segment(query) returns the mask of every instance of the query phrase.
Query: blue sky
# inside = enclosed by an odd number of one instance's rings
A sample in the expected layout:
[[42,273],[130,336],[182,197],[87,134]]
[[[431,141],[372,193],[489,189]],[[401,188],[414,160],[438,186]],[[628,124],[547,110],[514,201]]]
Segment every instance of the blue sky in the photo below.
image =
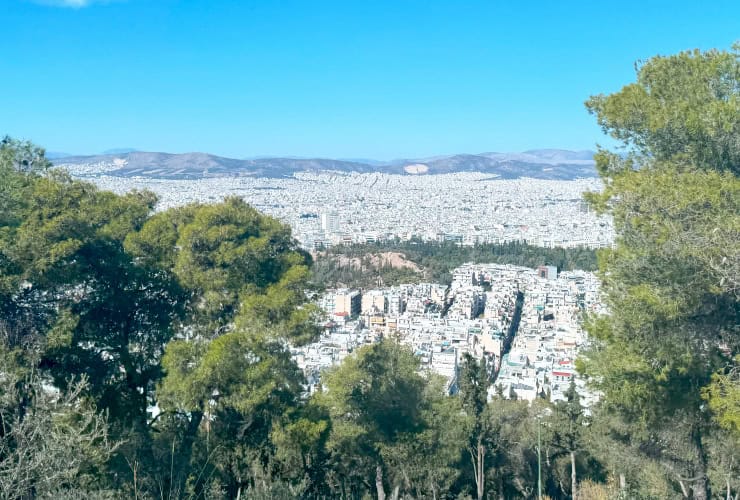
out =
[[89,153],[120,147],[172,152],[203,151],[234,157],[280,155],[386,159],[462,152],[515,151],[544,147],[588,149],[604,139],[594,121],[582,104],[590,94],[614,91],[634,79],[634,61],[691,48],[728,48],[740,35],[740,1],[567,2],[352,0],[333,1],[207,0],[2,0],[0,39],[0,95],[0,133],[30,139],[54,151]]

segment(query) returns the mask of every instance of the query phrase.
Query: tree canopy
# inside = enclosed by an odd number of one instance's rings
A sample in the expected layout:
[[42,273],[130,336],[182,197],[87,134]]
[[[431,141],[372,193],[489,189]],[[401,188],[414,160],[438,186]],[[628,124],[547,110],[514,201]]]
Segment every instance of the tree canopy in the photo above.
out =
[[600,274],[611,315],[591,320],[589,331],[599,341],[581,366],[604,394],[602,408],[615,414],[631,431],[620,436],[636,451],[661,463],[670,482],[685,496],[710,498],[711,438],[720,432],[713,417],[727,420],[727,410],[712,416],[705,403],[708,396],[711,408],[724,409],[730,402],[726,375],[733,372],[740,343],[737,277],[740,258],[740,105],[740,63],[738,52],[684,52],[673,56],[652,58],[638,67],[637,82],[612,95],[592,97],[586,104],[606,132],[622,143],[628,154],[601,151],[597,156],[597,166],[606,187],[603,193],[590,196],[595,206],[613,216],[617,236],[616,247],[599,254]]

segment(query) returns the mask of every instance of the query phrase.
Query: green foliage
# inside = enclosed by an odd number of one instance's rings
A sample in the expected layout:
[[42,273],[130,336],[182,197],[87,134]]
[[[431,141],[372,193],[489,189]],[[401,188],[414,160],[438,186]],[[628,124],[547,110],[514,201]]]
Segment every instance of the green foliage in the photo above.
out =
[[386,461],[397,478],[395,482],[404,482],[404,491],[418,498],[422,498],[450,496],[460,480],[462,459],[464,452],[466,424],[464,416],[460,411],[459,399],[447,397],[443,390],[443,381],[432,379],[427,386],[425,393],[425,403],[422,409],[421,418],[426,427],[404,446],[397,446],[394,455],[386,454]]
[[[641,160],[647,157],[660,161],[680,159],[700,169],[728,171],[736,175],[740,172],[740,144],[737,139],[740,134],[740,101],[738,94],[738,82],[740,78],[740,45],[731,52],[713,50],[702,52],[698,50],[682,52],[671,56],[656,56],[638,66],[637,81],[624,87],[620,92],[606,96],[602,94],[590,98],[586,105],[590,112],[596,115],[599,125],[614,138],[641,154]],[[602,168],[602,172],[608,174],[610,170]]]
[[272,405],[290,406],[300,392],[302,377],[294,363],[290,359],[289,354],[281,344],[263,338],[256,332],[227,332],[206,345],[200,342],[177,340],[171,342],[162,361],[163,366],[168,375],[160,390],[160,397],[166,402],[183,411],[202,410],[209,406],[209,411],[233,410],[243,414],[255,416]]
[[463,409],[468,416],[472,417],[475,422],[476,431],[480,429],[482,416],[486,408],[488,397],[488,392],[491,385],[490,375],[487,369],[485,359],[477,360],[469,353],[465,353],[463,356],[461,373],[459,379],[459,391]]
[[[397,241],[359,245],[335,246],[318,255],[313,270],[315,282],[322,287],[347,286],[361,288],[375,288],[381,281],[385,286],[426,281],[447,284],[451,282],[451,271],[465,263],[492,263],[518,265],[529,267],[536,267],[544,264],[557,266],[561,270],[596,270],[596,251],[586,248],[544,248],[517,242],[463,246],[449,242],[441,243],[413,240],[409,241]],[[386,252],[394,252],[402,254],[407,260],[419,266],[421,272],[406,268],[362,266],[358,267],[341,263],[339,257],[345,257],[362,259],[368,256],[380,254]]]
[[485,359],[477,360],[467,352],[463,357],[462,367],[459,379],[459,387],[462,410],[467,418],[467,446],[472,463],[477,496],[480,499],[484,497],[486,479],[485,464],[487,452],[490,447],[491,435],[490,420],[487,413],[488,390],[490,386],[490,376],[487,370]]
[[718,423],[725,429],[733,434],[736,439],[740,440],[740,356],[736,356],[732,364],[725,370],[719,371],[713,374],[711,383],[703,389],[703,396],[708,402],[711,409],[717,417]]
[[[528,498],[534,496],[537,490],[536,431],[537,416],[543,411],[539,404],[530,405],[525,401],[494,399],[488,404],[484,413],[484,430],[487,458],[485,462],[486,470],[486,479],[492,490],[504,498],[519,497]],[[548,472],[546,469],[544,479],[547,479]]]
[[[215,205],[196,205],[167,211],[151,217],[138,232],[129,234],[124,245],[139,262],[157,266],[165,276],[172,277],[184,290],[186,295],[180,335],[166,346],[161,365],[166,373],[157,390],[160,407],[169,415],[159,421],[158,427],[171,430],[180,442],[179,467],[184,470],[199,466],[210,472],[229,493],[256,487],[255,467],[269,475],[282,464],[275,461],[276,447],[272,440],[295,424],[303,380],[285,345],[285,341],[300,343],[312,340],[317,334],[317,307],[307,303],[310,257],[298,249],[287,228],[273,219],[264,216],[238,198],[232,198]],[[186,489],[182,482],[196,479],[180,473],[176,490]],[[203,480],[190,485],[198,495],[207,486]],[[292,474],[295,485],[304,480],[300,474]]]
[[592,320],[587,328],[598,343],[579,364],[604,394],[602,408],[611,415],[614,440],[660,465],[673,489],[705,499],[709,495],[708,460],[717,426],[709,419],[702,396],[708,398],[720,421],[728,425],[725,397],[733,392],[721,384],[740,348],[738,282],[740,255],[740,181],[737,176],[740,157],[740,63],[737,53],[696,51],[651,59],[639,67],[637,82],[610,96],[596,96],[586,103],[603,128],[632,151],[627,157],[603,151],[597,156],[597,165],[607,188],[602,194],[590,196],[596,207],[613,215],[617,237],[617,248],[600,253],[600,273],[611,315]]
[[58,386],[64,388],[70,376],[88,376],[87,389],[101,408],[110,410],[117,421],[143,420],[148,402],[148,391],[159,373],[158,357],[171,333],[170,324],[177,314],[178,290],[175,284],[162,279],[156,270],[136,265],[123,249],[123,239],[145,221],[156,199],[150,193],[136,192],[121,196],[99,191],[94,186],[73,180],[63,173],[53,172],[46,176],[21,172],[26,182],[24,204],[15,207],[14,217],[18,222],[12,228],[12,237],[0,240],[0,251],[6,263],[2,280],[10,286],[2,304],[6,319],[6,328],[13,333],[14,340],[7,347],[23,345],[35,359],[29,360],[48,370]]
[[270,285],[261,293],[244,293],[240,306],[240,310],[235,320],[236,328],[249,328],[259,324],[265,327],[279,325],[279,337],[290,340],[293,344],[299,345],[314,340],[318,334],[318,321],[323,313],[316,304],[306,304],[307,285],[310,275],[308,265],[298,264],[289,268],[278,281]]
[[[332,457],[332,467],[336,470],[335,487],[347,482],[360,483],[364,480],[369,483],[373,477],[380,482],[379,490],[384,486],[383,470],[387,475],[390,470],[388,463],[400,463],[399,457],[407,456],[416,439],[428,427],[423,418],[426,403],[425,396],[427,380],[418,374],[418,361],[408,349],[390,340],[386,340],[379,343],[363,347],[337,367],[325,375],[326,392],[320,395],[319,403],[327,409],[332,421],[332,428],[327,445]],[[402,487],[401,478],[391,476],[393,487]]]
[[382,342],[361,348],[357,353],[335,370],[328,373],[325,378],[325,384],[327,388],[326,402],[331,415],[345,421],[349,426],[358,426],[368,440],[365,444],[368,449],[373,449],[378,442],[392,442],[399,434],[418,430],[420,423],[419,416],[425,381],[418,373],[418,361],[409,350],[392,341]]
[[7,238],[13,234],[13,229],[21,222],[20,212],[25,205],[33,181],[50,166],[50,162],[44,157],[44,150],[35,146],[31,143],[14,140],[6,136],[0,142],[0,190],[0,239]]
[[299,326],[312,318],[307,312],[296,312],[296,307],[306,302],[308,267],[311,263],[310,256],[298,249],[289,229],[274,219],[262,215],[239,198],[229,198],[222,203],[213,205],[194,205],[169,210],[151,217],[136,233],[129,234],[125,243],[126,249],[143,262],[149,262],[175,277],[180,285],[190,293],[188,302],[189,324],[196,334],[210,338],[231,328],[235,316],[240,310],[247,321],[262,321],[269,325],[279,323],[288,325],[286,337],[296,337],[303,341],[317,333],[303,331]]
[[[325,437],[327,424],[300,410],[303,378],[286,348],[285,341],[304,342],[315,337],[316,308],[306,305],[310,257],[297,249],[288,228],[235,198],[217,205],[193,205],[151,215],[157,199],[149,192],[134,192],[120,196],[74,180],[61,171],[48,171],[42,149],[7,139],[0,144],[0,167],[5,180],[0,216],[0,336],[3,356],[12,362],[13,371],[1,370],[6,379],[12,374],[20,380],[37,373],[64,392],[72,391],[111,416],[111,433],[126,441],[117,449],[111,446],[104,458],[97,461],[97,476],[135,496],[168,491],[170,497],[223,490],[228,493],[258,487],[251,471],[256,467],[271,475],[283,464],[271,458],[277,455],[272,439],[280,429],[308,431],[314,423]],[[315,454],[316,444],[307,435],[301,454]],[[293,486],[303,483],[303,472],[285,472]],[[163,411],[151,422],[146,412],[156,403]],[[17,390],[42,402],[41,394],[32,397],[27,384]],[[27,419],[29,425],[47,425],[38,419]],[[83,387],[74,382],[82,376],[88,381]]]
[[551,429],[551,446],[556,455],[568,456],[569,460],[571,478],[570,483],[571,488],[570,492],[572,496],[577,497],[577,460],[583,461],[582,453],[586,447],[585,438],[587,427],[590,423],[580,402],[580,397],[576,389],[575,382],[571,379],[571,383],[565,394],[566,401],[558,401],[554,406],[549,422]]

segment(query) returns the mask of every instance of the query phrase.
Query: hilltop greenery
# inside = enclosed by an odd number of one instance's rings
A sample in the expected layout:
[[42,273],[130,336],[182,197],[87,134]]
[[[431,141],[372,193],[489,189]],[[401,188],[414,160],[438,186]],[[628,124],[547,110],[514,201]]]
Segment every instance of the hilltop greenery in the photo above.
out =
[[[451,271],[465,263],[493,263],[535,267],[542,265],[555,265],[560,270],[580,269],[593,271],[597,269],[596,251],[588,248],[543,248],[520,242],[512,242],[500,244],[480,244],[472,246],[464,246],[449,242],[440,243],[417,240],[403,241],[399,240],[377,243],[333,246],[316,257],[313,269],[315,279],[321,287],[341,286],[367,288],[377,287],[379,283],[388,286],[404,283],[431,282],[445,284],[451,283]],[[398,253],[418,267],[419,271],[407,268],[394,267],[389,264],[374,266],[368,257],[389,252]],[[341,257],[360,260],[359,266],[342,261]]]
[[[362,347],[323,376],[325,390],[310,395],[288,348],[316,339],[319,313],[306,294],[333,278],[296,245],[288,228],[236,198],[212,205],[194,204],[155,213],[156,197],[148,191],[116,195],[51,169],[40,147],[6,138],[0,147],[0,499],[349,498],[535,498],[539,493],[558,499],[685,499],[736,498],[740,493],[740,345],[738,289],[740,236],[740,58],[737,50],[684,53],[651,59],[638,66],[637,82],[612,95],[592,97],[586,105],[609,134],[623,143],[624,151],[600,151],[596,162],[607,189],[589,198],[595,208],[615,218],[616,248],[598,252],[598,268],[611,314],[587,319],[594,343],[577,365],[602,399],[587,412],[572,384],[562,402],[504,400],[495,392],[489,401],[490,367],[469,355],[462,358],[456,396],[445,397],[441,379],[419,371],[418,357],[390,339]],[[464,261],[592,268],[594,253],[584,250],[547,250],[516,244],[474,248],[412,243],[333,249],[329,255],[364,256],[369,252],[400,251],[423,268],[424,279],[436,280]]]

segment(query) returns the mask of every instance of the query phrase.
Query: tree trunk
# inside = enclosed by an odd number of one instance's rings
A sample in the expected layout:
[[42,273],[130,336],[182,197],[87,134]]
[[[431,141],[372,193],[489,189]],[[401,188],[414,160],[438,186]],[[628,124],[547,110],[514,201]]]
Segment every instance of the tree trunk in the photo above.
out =
[[575,452],[571,450],[570,454],[571,466],[571,493],[573,500],[576,500],[577,496],[577,488],[576,467]]
[[620,491],[622,491],[626,489],[626,478],[624,474],[620,472],[619,477],[619,487]]
[[[181,470],[189,464],[192,454],[192,449],[204,416],[202,411],[195,410],[190,413],[190,420],[186,429],[183,439],[181,450],[178,456],[178,469]],[[184,486],[182,483],[180,487]]]
[[709,500],[708,482],[706,477],[701,477],[695,481],[693,488],[692,486],[693,500]]
[[479,500],[483,500],[484,496],[485,476],[485,469],[484,465],[485,455],[485,447],[479,442],[477,449],[478,463],[478,468],[477,472],[478,476],[476,483],[477,483],[477,495]]
[[710,497],[709,484],[706,473],[707,471],[707,458],[704,450],[701,431],[701,427],[697,427],[694,433],[694,439],[698,457],[697,465],[699,466],[698,477],[694,483],[692,490],[694,500],[708,500]]
[[386,495],[385,494],[383,483],[383,473],[381,465],[376,465],[376,477],[375,479],[376,483],[376,487],[378,500],[385,500]]
[[470,453],[476,487],[477,499],[483,500],[484,490],[485,468],[484,464],[485,454],[485,447],[482,443],[482,438],[478,437],[477,443],[475,447],[469,447],[468,452]]
[[400,485],[396,485],[393,491],[392,496],[392,500],[398,500],[398,499],[400,492]]
[[684,481],[680,480],[678,482],[682,492],[684,498],[688,499],[689,497],[689,492]]

